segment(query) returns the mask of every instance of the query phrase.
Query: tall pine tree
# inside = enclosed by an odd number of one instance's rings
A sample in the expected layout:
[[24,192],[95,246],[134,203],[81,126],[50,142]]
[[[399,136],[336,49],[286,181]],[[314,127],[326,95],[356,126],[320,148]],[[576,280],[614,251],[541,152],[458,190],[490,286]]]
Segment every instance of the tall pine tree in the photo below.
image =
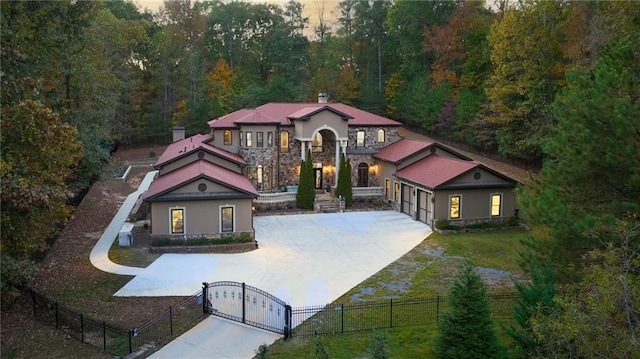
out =
[[438,331],[433,345],[435,358],[480,359],[485,358],[489,359],[502,358],[506,357],[506,352],[504,347],[497,338],[486,293],[486,286],[483,280],[475,271],[470,261],[465,260],[462,264],[458,273],[453,279],[447,299],[449,303],[448,309],[443,313],[442,318],[438,325]]

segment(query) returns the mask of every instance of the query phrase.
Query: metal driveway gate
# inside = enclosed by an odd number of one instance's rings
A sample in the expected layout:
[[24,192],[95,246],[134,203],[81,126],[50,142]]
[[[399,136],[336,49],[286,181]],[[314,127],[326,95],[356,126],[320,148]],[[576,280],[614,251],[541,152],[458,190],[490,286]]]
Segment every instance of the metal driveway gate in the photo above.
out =
[[211,314],[284,335],[286,339],[290,337],[292,312],[291,307],[283,301],[268,293],[257,288],[242,283],[229,281],[221,281],[210,283],[203,283],[203,297],[207,299],[203,301],[203,311]]

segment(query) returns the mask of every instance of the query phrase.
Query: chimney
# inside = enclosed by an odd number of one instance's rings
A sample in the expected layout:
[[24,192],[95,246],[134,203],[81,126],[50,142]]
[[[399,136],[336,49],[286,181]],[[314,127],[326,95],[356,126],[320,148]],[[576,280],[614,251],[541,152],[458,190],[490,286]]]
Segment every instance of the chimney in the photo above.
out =
[[174,126],[173,129],[173,142],[176,142],[185,139],[185,127],[183,126]]
[[328,97],[327,93],[319,93],[318,96],[318,103],[322,104],[326,104],[328,99]]

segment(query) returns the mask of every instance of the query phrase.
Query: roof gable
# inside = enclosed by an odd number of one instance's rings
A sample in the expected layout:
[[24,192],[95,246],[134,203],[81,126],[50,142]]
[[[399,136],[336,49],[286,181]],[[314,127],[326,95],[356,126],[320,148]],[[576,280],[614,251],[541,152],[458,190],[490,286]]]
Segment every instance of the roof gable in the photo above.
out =
[[210,134],[205,135],[199,134],[173,143],[169,145],[158,159],[154,166],[157,168],[171,162],[189,155],[199,150],[203,150],[219,157],[240,165],[245,165],[246,163],[243,158],[238,155],[221,149],[207,143],[214,137]]
[[396,164],[399,164],[410,157],[425,151],[430,151],[431,155],[436,154],[436,148],[446,152],[463,160],[468,161],[472,159],[448,148],[444,147],[436,142],[406,139],[404,138],[385,147],[372,156],[375,158]]
[[353,117],[337,110],[332,107],[328,106],[324,106],[319,108],[315,107],[306,107],[302,108],[289,116],[287,117],[291,120],[309,120],[314,115],[323,111],[328,111],[333,113],[337,115],[346,121],[353,118]]
[[[431,155],[394,173],[396,177],[424,186],[431,189],[456,188],[487,187],[515,187],[516,181],[493,170],[477,162],[443,157],[436,155]],[[486,171],[500,178],[502,181],[494,182],[477,182],[453,183],[457,179],[474,170]]]
[[172,191],[198,179],[205,178],[241,193],[256,196],[259,195],[248,179],[244,176],[240,174],[203,160],[198,160],[183,167],[178,171],[174,171],[161,176],[155,179],[152,183],[145,196],[145,199],[152,199]]

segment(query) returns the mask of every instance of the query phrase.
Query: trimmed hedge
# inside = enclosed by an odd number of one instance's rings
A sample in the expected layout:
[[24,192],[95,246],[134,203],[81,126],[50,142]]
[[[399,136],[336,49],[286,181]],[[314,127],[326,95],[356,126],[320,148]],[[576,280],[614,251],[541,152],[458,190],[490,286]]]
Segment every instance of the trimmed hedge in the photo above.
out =
[[171,246],[200,246],[225,244],[240,243],[248,243],[253,242],[253,239],[249,233],[243,233],[237,237],[229,236],[215,238],[209,237],[198,237],[186,239],[180,238],[174,238],[160,237],[152,239],[152,246],[158,247]]

